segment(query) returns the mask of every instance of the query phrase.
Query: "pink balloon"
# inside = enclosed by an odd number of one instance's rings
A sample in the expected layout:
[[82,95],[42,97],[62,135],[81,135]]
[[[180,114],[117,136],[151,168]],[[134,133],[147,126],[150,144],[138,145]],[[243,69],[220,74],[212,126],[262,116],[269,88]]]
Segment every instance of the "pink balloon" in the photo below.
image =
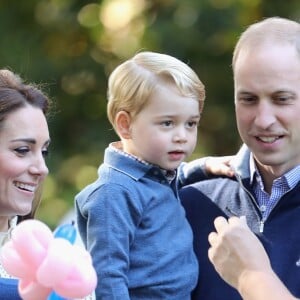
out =
[[10,274],[15,277],[19,278],[23,278],[34,279],[35,277],[35,270],[31,270],[33,269],[26,263],[15,249],[12,241],[8,241],[5,245],[1,251],[1,261],[3,266],[9,274]]
[[[46,286],[52,287],[56,285],[60,282],[66,280],[73,268],[76,258],[73,252],[73,246],[66,240],[59,238],[53,240],[48,249],[47,255],[37,271],[37,280],[42,284]],[[52,275],[55,274],[55,276]]]
[[71,272],[69,276],[66,280],[59,282],[54,288],[55,292],[64,297],[69,298],[82,298],[91,293],[95,288],[97,284],[97,276],[95,270],[92,265],[92,260],[90,254],[82,248],[78,246],[74,246],[74,254],[76,254],[75,263]]
[[90,255],[84,248],[71,244],[69,240],[61,238],[55,238],[49,228],[42,222],[35,220],[26,220],[17,225],[12,234],[12,239],[3,246],[0,258],[5,269],[13,276],[19,279],[19,292],[23,300],[46,300],[49,294],[53,291],[65,298],[83,298],[92,293],[96,287],[97,281],[97,276],[92,264],[92,260]]
[[36,220],[28,220],[25,222],[21,222],[22,226],[18,226],[13,230],[12,235],[12,241],[17,252],[21,253],[24,260],[34,268],[34,269],[38,267],[45,257],[47,253],[47,249],[50,243],[54,238],[52,233],[48,226],[40,221]]
[[19,289],[19,293],[22,297],[23,300],[46,300],[53,289],[49,288],[48,288],[36,282],[23,279],[20,279],[18,289]]

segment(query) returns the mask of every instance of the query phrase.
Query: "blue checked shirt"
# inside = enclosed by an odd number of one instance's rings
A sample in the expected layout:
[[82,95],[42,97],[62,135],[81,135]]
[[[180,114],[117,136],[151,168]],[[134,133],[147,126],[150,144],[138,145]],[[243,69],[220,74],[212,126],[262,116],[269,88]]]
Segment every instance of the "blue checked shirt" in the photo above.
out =
[[276,205],[281,197],[287,192],[295,187],[300,180],[300,165],[295,167],[282,176],[274,180],[272,185],[271,194],[267,193],[264,188],[263,180],[257,168],[256,168],[254,160],[252,154],[250,158],[250,163],[251,183],[253,186],[257,201],[261,212],[263,217],[263,221],[266,220],[272,210]]

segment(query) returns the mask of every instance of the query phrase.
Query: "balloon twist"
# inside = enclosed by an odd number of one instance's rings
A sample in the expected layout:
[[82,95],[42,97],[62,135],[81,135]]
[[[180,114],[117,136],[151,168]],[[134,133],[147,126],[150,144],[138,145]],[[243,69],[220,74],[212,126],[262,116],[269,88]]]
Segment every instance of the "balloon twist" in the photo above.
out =
[[92,293],[96,286],[97,282],[97,278],[90,254],[84,249],[77,245],[73,245],[76,237],[76,232],[66,225],[59,226],[57,231],[53,234],[47,225],[37,220],[26,220],[17,225],[12,232],[11,240],[4,245],[2,249],[0,258],[3,266],[9,274],[19,279],[19,283],[18,287],[20,295],[24,300],[68,299],[83,298]]

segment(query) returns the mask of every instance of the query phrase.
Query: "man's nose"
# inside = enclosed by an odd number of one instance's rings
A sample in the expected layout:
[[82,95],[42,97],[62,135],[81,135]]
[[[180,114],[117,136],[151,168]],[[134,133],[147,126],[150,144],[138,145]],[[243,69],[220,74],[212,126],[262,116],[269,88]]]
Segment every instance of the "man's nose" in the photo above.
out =
[[265,129],[271,126],[276,121],[276,117],[272,105],[271,105],[266,102],[261,102],[257,107],[255,118],[255,125],[263,129]]

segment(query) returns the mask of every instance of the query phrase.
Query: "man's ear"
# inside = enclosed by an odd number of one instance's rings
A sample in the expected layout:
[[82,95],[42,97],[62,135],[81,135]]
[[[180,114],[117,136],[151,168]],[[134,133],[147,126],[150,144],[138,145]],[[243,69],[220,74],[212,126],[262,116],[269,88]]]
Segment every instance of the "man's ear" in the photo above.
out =
[[115,122],[116,130],[119,136],[124,139],[130,139],[131,137],[130,127],[131,123],[131,118],[128,112],[124,111],[119,111],[116,116],[115,118]]

